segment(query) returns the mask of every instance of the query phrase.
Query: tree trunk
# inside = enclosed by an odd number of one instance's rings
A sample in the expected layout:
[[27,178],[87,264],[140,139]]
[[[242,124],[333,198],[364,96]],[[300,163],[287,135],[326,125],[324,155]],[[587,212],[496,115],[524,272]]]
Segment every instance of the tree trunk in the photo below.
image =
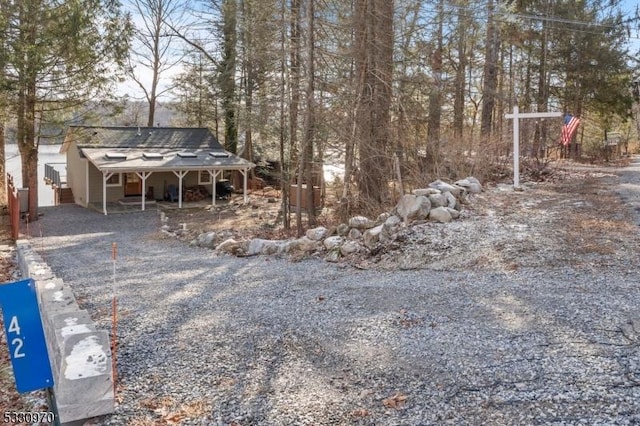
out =
[[306,111],[305,111],[303,152],[305,180],[307,188],[306,199],[308,226],[313,228],[316,224],[314,197],[314,161],[315,127],[315,37],[315,9],[314,4],[315,0],[307,0],[307,76],[306,99]]
[[488,16],[485,51],[484,79],[483,92],[483,100],[481,118],[481,134],[485,142],[490,138],[492,129],[494,108],[497,88],[498,56],[500,41],[499,32],[496,26],[494,14],[494,0],[488,0],[487,8]]
[[280,45],[281,49],[280,68],[280,106],[279,129],[279,143],[280,165],[281,199],[281,207],[283,226],[285,230],[289,230],[291,226],[290,221],[290,204],[289,189],[290,181],[288,173],[289,167],[289,163],[286,157],[286,120],[285,111],[286,89],[286,57],[287,53],[286,46],[286,27],[285,27],[287,0],[282,0],[281,7],[281,35]]
[[438,4],[437,21],[437,28],[435,36],[436,40],[436,46],[433,52],[431,64],[434,77],[434,81],[429,98],[429,117],[427,127],[427,144],[426,149],[427,157],[427,161],[430,166],[432,171],[436,172],[439,152],[442,101],[443,91],[443,81],[442,77],[443,69],[443,31],[444,9],[444,0],[440,0]]
[[458,22],[457,37],[457,56],[458,61],[455,76],[454,100],[453,113],[453,125],[455,138],[459,140],[463,138],[464,130],[464,120],[465,88],[466,82],[465,77],[467,57],[466,56],[466,48],[467,18],[464,0],[460,5],[457,18]]
[[360,77],[357,87],[357,93],[359,104],[356,119],[358,130],[359,171],[358,178],[360,194],[366,208],[376,209],[388,199],[388,174],[392,169],[387,151],[390,142],[390,115],[393,60],[393,20],[394,2],[390,0],[357,0],[355,14],[355,25],[356,31],[355,44],[357,72]]
[[236,85],[235,81],[236,59],[236,17],[237,11],[236,4],[236,0],[224,0],[223,5],[223,56],[220,65],[219,84],[221,92],[223,113],[225,122],[225,148],[232,153],[237,153],[237,135],[236,112]]

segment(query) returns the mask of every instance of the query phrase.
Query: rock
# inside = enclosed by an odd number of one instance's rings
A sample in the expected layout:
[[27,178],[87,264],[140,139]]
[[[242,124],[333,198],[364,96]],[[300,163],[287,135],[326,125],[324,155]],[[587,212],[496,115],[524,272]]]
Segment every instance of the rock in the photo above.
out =
[[375,224],[372,220],[366,217],[362,216],[356,216],[349,219],[348,224],[350,228],[355,228],[359,230],[362,230],[371,228],[376,225]]
[[437,207],[439,208],[432,209],[429,214],[429,220],[443,223],[447,223],[452,221],[452,217],[447,207]]
[[382,233],[383,225],[379,225],[364,232],[363,237],[364,246],[370,249],[376,246],[380,239],[380,234]]
[[412,191],[412,194],[418,196],[426,196],[439,194],[442,192],[438,189],[434,188],[419,188],[421,189],[416,189]]
[[362,233],[357,229],[353,228],[348,233],[347,238],[350,240],[356,240],[362,237]]
[[482,192],[482,187],[480,183],[476,178],[472,177],[468,177],[457,181],[456,180],[455,185],[465,188],[468,192],[476,194]]
[[339,261],[341,255],[340,250],[341,249],[336,248],[334,249],[329,251],[325,257],[325,261],[334,263]]
[[351,254],[359,252],[361,250],[361,246],[357,243],[353,241],[347,241],[341,246],[340,247],[340,252],[343,256],[347,256]]
[[446,198],[447,203],[446,206],[450,208],[456,208],[456,205],[458,205],[458,201],[454,195],[450,192],[447,192],[443,194]]
[[455,185],[450,184],[438,179],[428,185],[430,188],[434,188],[439,190],[444,193],[445,192],[450,192],[456,197],[460,196],[465,190],[463,187]]
[[426,196],[407,195],[402,196],[395,208],[398,216],[402,218],[406,225],[407,224],[414,220],[422,220],[428,217],[429,211],[431,207],[431,204],[429,200]]
[[460,216],[460,211],[457,210],[452,208],[446,207],[445,207],[450,214],[453,220],[454,219],[458,219]]
[[234,255],[242,255],[246,250],[246,243],[242,242],[239,242],[232,238],[229,238],[218,245],[215,250],[219,252],[226,253]]
[[378,216],[375,222],[377,226],[378,225],[383,224],[388,218],[392,216],[391,213],[385,212],[384,212],[379,215]]
[[328,236],[329,232],[327,228],[320,226],[315,228],[307,230],[306,233],[307,238],[312,239],[310,240],[318,241],[322,240]]
[[166,232],[170,231],[170,226],[166,224],[164,225],[162,225],[161,230],[164,231],[168,231]]
[[291,241],[287,240],[270,240],[255,238],[250,240],[248,245],[247,252],[247,256],[258,255],[271,255],[280,254],[289,251]]
[[289,245],[289,251],[311,252],[316,250],[320,248],[320,242],[315,240],[310,239],[306,236],[302,237],[291,241]]
[[338,225],[336,229],[336,233],[340,236],[346,236],[349,232],[350,229],[348,224],[342,223]]
[[267,199],[267,203],[277,203],[278,200],[275,198],[271,197]]
[[380,238],[382,240],[395,240],[402,226],[402,220],[397,216],[393,215],[388,218],[382,226],[382,232]]
[[215,246],[216,237],[217,237],[216,233],[212,231],[211,231],[199,235],[196,239],[196,245],[200,247],[209,248],[214,248]]
[[344,240],[344,238],[340,236],[332,236],[327,238],[326,238],[323,243],[323,244],[327,250],[330,250],[337,249],[343,244]]
[[438,194],[432,194],[428,195],[428,197],[431,203],[432,208],[439,207],[443,207],[448,205],[448,203],[447,199],[445,195],[439,192]]

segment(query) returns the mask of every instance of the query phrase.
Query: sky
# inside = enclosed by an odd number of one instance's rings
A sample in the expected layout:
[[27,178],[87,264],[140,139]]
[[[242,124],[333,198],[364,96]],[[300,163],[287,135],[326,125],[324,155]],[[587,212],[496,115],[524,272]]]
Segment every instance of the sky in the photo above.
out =
[[[124,82],[119,84],[117,88],[118,94],[122,96],[127,95],[134,99],[144,99],[143,91],[132,79],[128,79]],[[182,70],[181,66],[176,66],[171,69],[163,73],[160,84],[162,90],[169,86],[173,78],[179,74]],[[636,53],[640,52],[640,22],[635,27],[631,34],[630,45],[630,53]],[[623,0],[621,6],[626,16],[632,17],[639,6],[638,0]],[[151,75],[150,71],[139,66],[137,72],[138,77],[146,87],[150,87],[151,79]],[[139,27],[142,23],[141,17],[137,15],[132,4],[132,0],[125,0],[124,7],[132,13],[134,24]],[[166,95],[159,101],[170,99]]]

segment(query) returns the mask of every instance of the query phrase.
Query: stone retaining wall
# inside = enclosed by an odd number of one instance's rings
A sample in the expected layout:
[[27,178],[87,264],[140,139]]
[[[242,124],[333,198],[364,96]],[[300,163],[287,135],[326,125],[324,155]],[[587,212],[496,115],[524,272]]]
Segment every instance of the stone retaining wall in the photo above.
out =
[[61,425],[89,418],[112,413],[115,407],[111,354],[108,331],[97,330],[87,311],[80,309],[70,287],[57,277],[25,239],[16,241],[19,268],[24,278],[31,278],[35,281],[42,320],[54,381],[54,394]]

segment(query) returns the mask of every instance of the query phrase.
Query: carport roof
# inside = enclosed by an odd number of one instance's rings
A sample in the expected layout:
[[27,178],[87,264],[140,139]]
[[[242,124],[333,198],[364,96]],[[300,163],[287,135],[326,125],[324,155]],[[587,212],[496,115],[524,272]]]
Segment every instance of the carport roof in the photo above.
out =
[[199,170],[244,170],[254,167],[253,163],[222,150],[145,149],[109,148],[81,148],[82,154],[100,170],[115,172],[150,171]]

